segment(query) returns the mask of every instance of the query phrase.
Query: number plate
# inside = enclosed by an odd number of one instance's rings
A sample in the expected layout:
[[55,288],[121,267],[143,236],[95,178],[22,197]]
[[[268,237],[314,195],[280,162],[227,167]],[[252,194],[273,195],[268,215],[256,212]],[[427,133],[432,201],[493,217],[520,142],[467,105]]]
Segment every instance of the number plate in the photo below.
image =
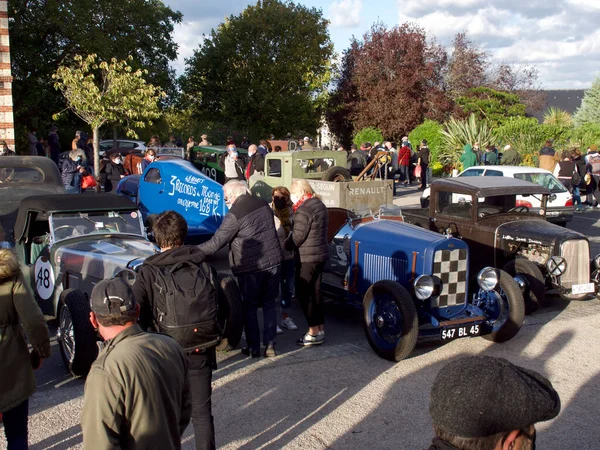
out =
[[573,285],[572,288],[572,294],[594,293],[595,289],[595,284],[593,283],[586,283],[588,284],[583,284]]
[[443,341],[449,341],[455,339],[472,336],[479,336],[481,333],[481,325],[465,325],[456,327],[442,329],[440,336]]

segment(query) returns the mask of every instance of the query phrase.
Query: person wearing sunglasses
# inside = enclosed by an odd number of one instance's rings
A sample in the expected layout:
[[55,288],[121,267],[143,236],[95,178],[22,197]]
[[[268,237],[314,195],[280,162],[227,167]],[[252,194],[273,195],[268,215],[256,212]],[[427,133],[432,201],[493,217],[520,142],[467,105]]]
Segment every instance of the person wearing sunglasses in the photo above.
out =
[[433,423],[435,438],[428,450],[534,450],[536,446],[536,433],[535,424],[555,418],[560,411],[561,405],[559,396],[549,380],[534,371],[512,364],[506,359],[488,356],[468,356],[453,361],[441,369],[434,381],[431,392],[429,410]]

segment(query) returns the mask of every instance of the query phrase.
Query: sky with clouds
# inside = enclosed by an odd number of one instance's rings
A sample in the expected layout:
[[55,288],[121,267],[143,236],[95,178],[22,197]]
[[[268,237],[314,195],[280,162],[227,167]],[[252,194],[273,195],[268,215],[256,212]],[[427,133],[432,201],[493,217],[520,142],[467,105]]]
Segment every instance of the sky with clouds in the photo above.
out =
[[[539,80],[545,89],[568,89],[587,88],[600,73],[600,0],[360,0],[296,0],[301,4],[322,9],[324,15],[330,22],[330,35],[339,54],[348,47],[353,35],[360,39],[375,21],[381,21],[390,27],[409,21],[420,25],[443,45],[448,45],[457,32],[466,31],[471,39],[485,48],[496,62],[535,65],[539,71]],[[191,56],[201,41],[203,33],[207,34],[229,15],[236,15],[255,2],[244,0],[163,0],[165,4],[184,13],[183,22],[175,28],[174,39],[179,45],[179,60],[173,65],[179,74],[183,71],[184,59]]]

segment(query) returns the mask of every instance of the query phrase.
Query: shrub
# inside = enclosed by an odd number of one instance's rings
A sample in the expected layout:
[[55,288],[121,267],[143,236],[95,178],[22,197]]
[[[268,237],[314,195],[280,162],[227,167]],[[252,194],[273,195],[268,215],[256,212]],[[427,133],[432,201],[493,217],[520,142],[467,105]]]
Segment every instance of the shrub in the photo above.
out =
[[459,158],[463,150],[465,144],[473,144],[478,141],[481,149],[494,141],[494,136],[486,121],[480,121],[476,119],[475,115],[471,114],[467,120],[459,120],[452,118],[446,123],[444,128],[441,133],[443,141],[441,149],[438,155],[438,160],[445,166],[457,166]]
[[360,130],[354,135],[353,139],[353,143],[357,145],[358,149],[363,143],[368,142],[372,144],[375,142],[383,143],[383,135],[381,130],[372,127],[368,127]]
[[443,128],[441,124],[432,120],[425,120],[422,124],[416,127],[409,135],[409,140],[412,144],[414,149],[417,150],[420,143],[423,139],[427,140],[428,146],[430,150],[430,159],[432,162],[438,160],[438,156],[443,142],[442,131]]
[[543,116],[544,121],[542,122],[545,124],[555,125],[572,126],[573,124],[572,116],[566,111],[560,108],[556,107],[549,107],[545,112]]

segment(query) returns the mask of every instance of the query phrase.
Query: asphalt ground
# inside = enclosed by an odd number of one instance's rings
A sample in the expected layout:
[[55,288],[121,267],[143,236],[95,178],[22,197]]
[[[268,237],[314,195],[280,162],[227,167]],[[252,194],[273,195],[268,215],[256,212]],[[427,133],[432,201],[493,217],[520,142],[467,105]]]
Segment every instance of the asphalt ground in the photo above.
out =
[[[597,423],[600,398],[600,346],[600,301],[568,302],[552,296],[539,311],[528,317],[518,336],[503,344],[493,344],[481,337],[457,340],[443,345],[433,344],[419,345],[409,358],[396,364],[381,359],[370,349],[362,329],[362,311],[332,301],[327,304],[326,343],[322,347],[304,348],[296,346],[295,341],[307,327],[298,304],[292,304],[292,316],[301,328],[295,332],[286,331],[277,338],[278,357],[269,359],[244,357],[237,349],[219,356],[219,368],[214,374],[213,410],[218,448],[226,449],[423,449],[428,447],[432,433],[428,413],[429,391],[435,375],[444,364],[461,355],[481,354],[504,357],[515,363],[538,371],[551,380],[562,398],[562,411],[555,420],[538,425],[538,449],[599,449],[600,431]],[[82,435],[79,423],[83,402],[84,379],[67,376],[56,344],[53,340],[53,354],[36,373],[39,390],[30,398],[30,448],[34,450],[82,448]],[[576,216],[569,228],[588,234],[594,247],[600,247],[600,210]],[[418,204],[418,194],[415,188],[404,188],[394,202],[403,205]],[[192,428],[188,427],[183,442],[186,449],[193,448]],[[0,432],[0,450],[7,447]]]

